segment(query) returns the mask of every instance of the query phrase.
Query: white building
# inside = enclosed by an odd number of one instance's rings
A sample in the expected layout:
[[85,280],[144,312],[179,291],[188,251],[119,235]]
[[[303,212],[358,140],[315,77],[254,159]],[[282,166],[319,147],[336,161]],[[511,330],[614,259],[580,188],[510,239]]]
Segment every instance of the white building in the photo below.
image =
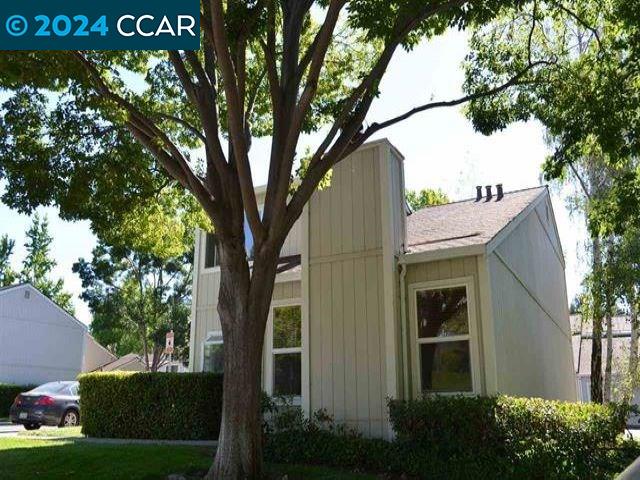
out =
[[31,384],[40,384],[51,381],[73,380],[80,372],[93,370],[101,364],[111,361],[116,358],[94,340],[88,333],[87,326],[69,314],[30,284],[20,284],[0,289],[0,383]]

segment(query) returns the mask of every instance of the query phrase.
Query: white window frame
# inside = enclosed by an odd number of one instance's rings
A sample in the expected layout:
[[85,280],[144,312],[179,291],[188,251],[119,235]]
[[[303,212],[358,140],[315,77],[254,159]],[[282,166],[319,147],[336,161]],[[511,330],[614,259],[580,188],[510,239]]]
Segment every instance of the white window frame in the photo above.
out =
[[[413,393],[417,398],[424,393],[431,395],[474,395],[479,394],[481,389],[480,380],[480,361],[479,354],[475,296],[474,277],[467,276],[450,279],[415,283],[409,285],[409,291],[410,299],[409,303],[410,313],[409,317],[411,340],[412,375]],[[468,341],[470,352],[470,368],[472,384],[472,391],[446,392],[423,392],[421,382],[421,367],[419,345],[432,343],[436,344],[455,341]],[[417,323],[417,291],[436,290],[457,287],[465,287],[467,296],[467,306],[469,334],[443,337],[419,338]]]
[[[204,350],[206,345],[223,345],[224,343],[223,335],[221,330],[208,331],[201,345],[201,353],[200,372],[204,372]],[[208,340],[213,337],[217,337],[214,340]]]
[[[301,395],[288,398],[294,406],[302,406],[302,397],[305,391],[304,372],[304,323],[302,304],[302,299],[287,299],[272,301],[269,313],[267,326],[265,334],[265,340],[264,353],[265,351],[264,364],[263,387],[265,391],[269,396],[273,396],[274,373],[273,358],[274,354],[299,353],[301,364]],[[273,349],[273,330],[274,310],[283,307],[299,307],[301,316],[301,342],[300,347],[282,348]]]

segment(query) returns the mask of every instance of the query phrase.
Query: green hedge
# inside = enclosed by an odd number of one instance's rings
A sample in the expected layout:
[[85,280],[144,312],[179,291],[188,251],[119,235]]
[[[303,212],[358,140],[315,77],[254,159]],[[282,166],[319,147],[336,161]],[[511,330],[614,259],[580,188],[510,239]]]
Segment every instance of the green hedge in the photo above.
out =
[[107,438],[168,439],[201,440],[217,439],[220,425],[222,394],[222,377],[206,373],[152,373],[114,372],[84,374],[79,377],[82,421],[82,432],[88,436]]
[[30,390],[36,387],[33,385],[22,385],[8,384],[0,383],[0,418],[8,417],[10,408],[14,401],[15,397],[19,394]]
[[397,444],[410,455],[406,461],[407,473],[418,474],[432,470],[445,470],[449,468],[445,459],[454,459],[474,473],[500,472],[503,478],[555,478],[570,479],[607,477],[610,467],[608,454],[617,447],[617,438],[624,430],[629,407],[615,404],[605,405],[562,402],[534,399],[501,396],[497,397],[434,397],[408,402],[389,402],[390,419],[397,436]]
[[442,396],[407,402],[392,401],[388,404],[391,422],[397,438],[392,442],[364,438],[356,432],[343,426],[337,426],[322,411],[309,420],[289,410],[276,416],[266,426],[265,454],[270,461],[286,463],[317,463],[379,473],[405,474],[414,477],[440,479],[492,478],[501,479],[563,479],[608,478],[624,469],[640,452],[636,442],[622,442],[619,436],[623,432],[628,408],[624,406],[570,403],[507,397],[447,397]]

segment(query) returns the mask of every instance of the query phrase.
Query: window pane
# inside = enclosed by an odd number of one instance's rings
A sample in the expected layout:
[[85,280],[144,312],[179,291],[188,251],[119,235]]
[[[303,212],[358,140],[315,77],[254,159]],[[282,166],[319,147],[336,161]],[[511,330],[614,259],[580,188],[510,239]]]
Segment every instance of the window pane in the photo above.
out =
[[205,268],[211,268],[219,265],[219,257],[218,253],[217,240],[215,235],[207,232],[206,236],[205,247]]
[[205,344],[204,349],[204,366],[203,370],[206,372],[211,372],[215,373],[222,374],[224,370],[223,344]]
[[434,290],[417,291],[418,336],[422,338],[433,337],[442,337],[469,334],[466,287],[447,288]]
[[297,396],[301,395],[301,353],[291,353],[289,354],[274,354],[273,362],[274,364],[274,380],[273,395]]
[[420,351],[421,373],[422,390],[434,392],[465,392],[472,391],[472,384],[470,364],[469,341],[456,341],[433,344],[420,344]]
[[290,306],[288,307],[280,307],[274,308],[273,331],[273,348],[293,348],[301,346],[301,306]]

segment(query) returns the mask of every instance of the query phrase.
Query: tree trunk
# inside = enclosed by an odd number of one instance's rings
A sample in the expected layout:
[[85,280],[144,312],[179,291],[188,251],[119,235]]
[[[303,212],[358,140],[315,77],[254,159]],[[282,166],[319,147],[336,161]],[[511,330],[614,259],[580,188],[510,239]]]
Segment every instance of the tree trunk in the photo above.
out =
[[608,312],[606,318],[607,325],[606,334],[606,350],[605,365],[604,384],[603,399],[605,403],[611,402],[612,396],[612,357],[613,343],[612,320],[611,312]]
[[[602,378],[602,309],[600,297],[599,285],[592,285],[593,290],[592,294],[593,298],[593,329],[591,359],[591,402],[602,403],[603,399]],[[600,283],[599,279],[601,266],[601,252],[600,239],[596,237],[592,239],[593,267],[594,277],[597,283]]]
[[637,385],[638,354],[638,321],[635,300],[634,298],[631,302],[631,310],[630,314],[631,326],[630,351],[629,360],[629,388],[624,401],[631,402],[634,395],[634,391]]
[[261,371],[264,336],[275,279],[278,257],[274,255],[268,259],[256,260],[250,273],[243,245],[227,247],[222,245],[221,280],[218,308],[222,326],[224,343],[224,371],[221,427],[215,461],[205,478],[220,480],[260,479],[263,474],[261,416],[260,410],[261,398]]

